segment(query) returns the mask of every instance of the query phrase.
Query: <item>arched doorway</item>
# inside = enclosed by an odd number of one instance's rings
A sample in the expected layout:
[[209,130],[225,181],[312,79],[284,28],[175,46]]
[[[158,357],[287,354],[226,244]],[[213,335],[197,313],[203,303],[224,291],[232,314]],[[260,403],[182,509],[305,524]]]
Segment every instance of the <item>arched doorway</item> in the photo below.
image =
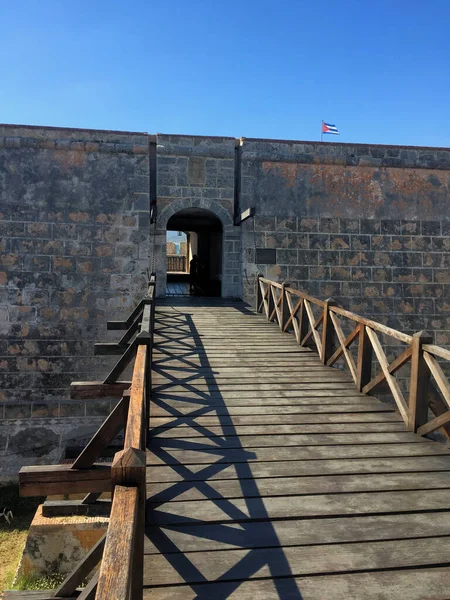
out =
[[[221,296],[227,298],[242,298],[241,241],[241,227],[234,226],[231,211],[226,208],[218,201],[199,198],[184,198],[172,202],[166,206],[159,212],[156,224],[154,246],[154,264],[157,275],[157,297],[166,297],[167,267],[167,226],[170,218],[187,209],[203,209],[214,216],[220,221],[222,229],[222,257]],[[192,227],[191,221],[188,228]]]
[[[190,207],[179,211],[170,217],[167,223],[166,249],[167,273],[167,281],[166,296],[186,296],[190,295],[207,296],[221,296],[222,291],[223,239],[223,227],[219,218],[211,210],[195,207]],[[195,269],[197,273],[194,277],[189,277],[190,263],[194,259],[196,265]],[[177,254],[169,254],[176,248]],[[183,241],[174,242],[177,238]]]

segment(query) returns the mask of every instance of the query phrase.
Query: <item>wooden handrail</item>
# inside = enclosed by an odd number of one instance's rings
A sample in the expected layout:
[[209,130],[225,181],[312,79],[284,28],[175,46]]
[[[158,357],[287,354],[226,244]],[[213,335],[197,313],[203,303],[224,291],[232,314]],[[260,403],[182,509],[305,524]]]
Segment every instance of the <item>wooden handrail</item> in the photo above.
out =
[[[104,382],[80,382],[75,385],[84,389],[82,394],[90,396],[122,395],[121,399],[73,464],[22,467],[19,475],[20,491],[22,496],[70,493],[88,493],[82,501],[71,501],[76,504],[95,502],[103,491],[111,490],[112,502],[110,521],[105,539],[97,544],[66,578],[60,587],[60,596],[71,596],[76,587],[95,567],[103,555],[101,570],[93,576],[79,598],[103,600],[142,600],[146,488],[146,447],[151,387],[152,350],[155,318],[155,293],[156,277],[152,273],[146,295],[125,321],[114,321],[109,329],[128,329],[118,344],[120,352],[125,351]],[[97,462],[108,445],[121,429],[125,430],[124,449],[115,455],[112,465]],[[130,391],[126,389],[131,382],[119,382],[118,378],[134,357],[134,365]],[[55,514],[59,506],[47,507]],[[114,348],[107,348],[109,354],[116,353]],[[62,506],[59,510],[66,510],[70,506]]]
[[136,543],[139,503],[139,495],[137,487],[126,487],[118,485],[115,490],[111,513],[101,565],[95,598],[97,600],[119,600],[136,598],[132,594],[133,566]]
[[334,306],[330,309],[335,313],[345,317],[351,320],[369,327],[369,328],[391,337],[399,341],[409,344],[412,342],[412,336],[394,329],[372,320],[366,318],[336,306]]
[[145,432],[147,429],[145,421],[146,416],[145,403],[145,388],[147,357],[147,345],[139,345],[137,350],[133,373],[131,388],[129,405],[125,431],[124,449],[133,448],[143,450],[145,447]]
[[[138,600],[142,598],[144,546],[146,488],[146,439],[148,428],[151,362],[155,314],[155,292],[156,276],[152,275],[147,293],[145,297],[140,330],[136,337],[137,347],[131,386],[127,420],[125,426],[124,449],[116,454],[111,469],[111,487],[113,502],[106,540],[105,550],[99,577],[96,600],[106,600],[112,598],[116,600]],[[114,568],[118,561],[122,569]]]
[[[358,390],[368,394],[382,382],[386,383],[408,428],[420,435],[425,435],[441,427],[450,440],[450,382],[436,358],[450,362],[450,350],[431,344],[431,337],[425,331],[410,335],[337,306],[332,299],[324,300],[318,299],[303,291],[293,289],[284,283],[274,282],[260,275],[257,279],[257,312],[264,312],[267,320],[277,322],[283,332],[293,332],[298,343],[303,346],[312,344],[324,364],[332,367],[341,357]],[[389,337],[407,346],[393,361],[388,361],[378,334]],[[409,398],[406,398],[395,376],[396,372],[410,361],[411,365],[409,380]],[[339,318],[350,320],[354,324],[350,334],[345,335]],[[358,339],[357,361],[348,348]],[[375,359],[381,370],[376,376],[372,376],[372,364]],[[435,416],[429,420],[429,408]]]

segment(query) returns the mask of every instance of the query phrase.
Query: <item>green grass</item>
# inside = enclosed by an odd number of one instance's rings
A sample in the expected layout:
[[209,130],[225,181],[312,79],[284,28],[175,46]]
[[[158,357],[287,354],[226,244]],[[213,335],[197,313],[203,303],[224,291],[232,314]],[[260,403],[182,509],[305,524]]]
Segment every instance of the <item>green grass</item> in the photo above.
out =
[[45,590],[54,589],[58,587],[64,580],[65,576],[58,573],[53,574],[49,574],[45,576],[37,577],[30,576],[28,577],[23,576],[19,577],[15,584],[11,589],[18,590]]
[[[18,490],[18,485],[14,483],[4,485],[0,485],[0,513],[6,506],[13,514],[12,523],[8,524],[3,518],[0,521],[0,593],[6,589],[11,589],[13,580],[21,555],[23,549],[30,524],[34,516],[37,506],[42,502],[42,498],[20,498]],[[42,588],[27,588],[30,589],[44,589]]]

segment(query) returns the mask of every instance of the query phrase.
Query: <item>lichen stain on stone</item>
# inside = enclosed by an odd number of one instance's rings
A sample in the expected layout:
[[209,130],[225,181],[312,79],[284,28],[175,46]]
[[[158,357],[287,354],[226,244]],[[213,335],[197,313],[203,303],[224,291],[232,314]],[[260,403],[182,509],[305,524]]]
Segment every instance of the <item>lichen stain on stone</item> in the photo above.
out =
[[52,154],[52,156],[65,170],[69,170],[75,167],[81,167],[85,165],[87,160],[87,153],[78,151],[60,150],[55,150]]
[[279,278],[281,273],[281,269],[280,265],[271,265],[273,266],[269,266],[267,272],[267,276],[269,279],[273,279],[277,281]]
[[70,532],[78,542],[83,549],[88,551],[97,543],[104,533],[104,528],[100,527],[96,529],[92,529],[80,530],[74,529]]
[[299,169],[305,165],[294,163],[286,163],[267,161],[262,162],[262,167],[265,173],[267,173],[273,170],[277,171],[283,178],[287,180],[287,185],[291,188],[295,187],[295,178]]
[[334,165],[326,164],[312,164],[264,161],[262,167],[264,172],[285,179],[287,188],[295,188],[303,184],[311,193],[307,204],[317,203],[317,198],[322,197],[327,207],[327,211],[337,216],[341,216],[364,208],[364,214],[375,217],[383,206],[390,206],[395,210],[403,212],[411,209],[412,205],[420,206],[422,214],[431,214],[435,202],[440,198],[444,199],[448,194],[450,171],[434,171],[431,175],[429,169]]

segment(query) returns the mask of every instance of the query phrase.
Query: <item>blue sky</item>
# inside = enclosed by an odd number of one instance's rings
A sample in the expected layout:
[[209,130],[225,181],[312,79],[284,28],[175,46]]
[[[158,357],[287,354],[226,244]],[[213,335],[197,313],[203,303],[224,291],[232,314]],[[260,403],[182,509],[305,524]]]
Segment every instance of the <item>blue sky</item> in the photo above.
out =
[[0,0],[1,39],[0,122],[158,132],[313,140],[319,140],[321,119],[338,125],[341,137],[325,136],[330,141],[450,146],[450,67],[450,0],[345,0],[269,0]]

